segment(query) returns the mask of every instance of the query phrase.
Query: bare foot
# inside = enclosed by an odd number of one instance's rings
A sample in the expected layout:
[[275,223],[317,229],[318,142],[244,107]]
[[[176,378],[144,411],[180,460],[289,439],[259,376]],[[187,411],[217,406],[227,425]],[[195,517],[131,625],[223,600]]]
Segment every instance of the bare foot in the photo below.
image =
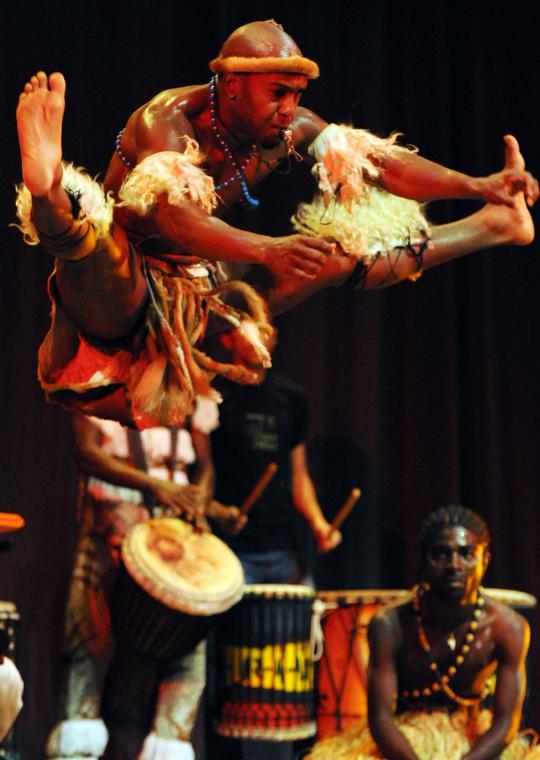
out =
[[516,197],[516,205],[512,208],[507,206],[487,204],[480,213],[485,213],[485,219],[494,238],[491,245],[501,245],[510,244],[523,246],[529,244],[534,240],[535,232],[533,222],[522,191]]
[[23,179],[32,195],[39,198],[47,196],[60,182],[62,175],[61,159],[62,155],[61,139],[62,135],[62,122],[65,105],[65,81],[62,74],[54,73],[48,79],[45,73],[40,71],[27,82],[20,96],[17,111],[17,122],[22,164]]

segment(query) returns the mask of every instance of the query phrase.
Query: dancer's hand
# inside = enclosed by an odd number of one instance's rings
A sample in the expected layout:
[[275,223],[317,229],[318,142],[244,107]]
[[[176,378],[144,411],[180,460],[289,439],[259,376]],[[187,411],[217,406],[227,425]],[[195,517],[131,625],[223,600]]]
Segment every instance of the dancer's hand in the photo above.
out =
[[262,262],[274,275],[278,279],[294,277],[309,279],[314,279],[319,273],[327,258],[335,253],[335,245],[324,240],[301,235],[292,235],[287,237],[274,238],[267,244]]
[[480,197],[488,203],[513,207],[516,202],[515,194],[523,192],[528,206],[532,206],[539,198],[539,186],[538,182],[531,173],[525,170],[525,162],[520,150],[518,141],[511,135],[506,135],[504,139],[506,144],[505,159],[505,166],[501,171],[478,180]]

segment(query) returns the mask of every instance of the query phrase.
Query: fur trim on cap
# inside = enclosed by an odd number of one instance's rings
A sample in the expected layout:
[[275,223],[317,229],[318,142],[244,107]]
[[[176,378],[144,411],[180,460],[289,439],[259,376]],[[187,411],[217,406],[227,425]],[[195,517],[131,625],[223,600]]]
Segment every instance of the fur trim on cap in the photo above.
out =
[[195,760],[195,755],[193,747],[189,742],[179,740],[159,738],[153,731],[145,739],[142,750],[138,756],[138,760]]
[[286,57],[271,56],[265,57],[249,57],[231,56],[224,58],[218,57],[209,63],[210,70],[215,73],[228,72],[263,73],[289,73],[306,75],[310,80],[319,77],[319,66],[313,60],[297,55]]
[[101,757],[105,751],[108,740],[108,733],[104,723],[101,719],[75,719],[63,721],[56,725],[49,736],[46,749],[47,757],[56,759],[65,758],[73,759],[81,757],[87,760]]
[[[112,223],[114,200],[110,194],[106,195],[101,184],[93,179],[81,168],[77,168],[73,164],[63,163],[62,187],[77,196],[81,210],[80,219],[84,218],[92,223],[98,238],[103,238],[107,236]],[[16,206],[19,223],[14,225],[22,232],[25,242],[30,245],[36,245],[40,243],[39,232],[32,221],[32,197],[27,187],[22,183],[16,187]]]
[[180,206],[187,200],[194,202],[209,214],[217,205],[217,198],[214,187],[214,180],[198,167],[204,157],[196,141],[186,136],[186,147],[183,153],[172,151],[163,151],[150,155],[140,162],[126,178],[119,191],[120,205],[128,206],[141,215],[145,215],[154,205],[160,195],[166,194],[170,205]]

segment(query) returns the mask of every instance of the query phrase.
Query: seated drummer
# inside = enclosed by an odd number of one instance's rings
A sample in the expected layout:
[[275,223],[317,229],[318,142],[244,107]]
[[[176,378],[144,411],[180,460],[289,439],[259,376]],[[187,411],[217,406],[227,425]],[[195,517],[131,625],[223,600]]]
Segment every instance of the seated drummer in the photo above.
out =
[[[369,626],[370,661],[368,675],[368,726],[358,727],[317,745],[310,756],[312,760],[333,757],[347,758],[382,757],[392,760],[418,760],[422,758],[453,760],[491,760],[510,757],[504,749],[512,742],[511,757],[529,757],[526,738],[515,738],[520,724],[526,681],[524,664],[530,636],[526,620],[510,608],[491,599],[480,586],[490,559],[488,528],[479,515],[461,506],[448,506],[428,515],[421,528],[422,582],[414,588],[410,600],[384,608],[375,615]],[[488,695],[495,671],[496,681],[490,710],[481,708]]]

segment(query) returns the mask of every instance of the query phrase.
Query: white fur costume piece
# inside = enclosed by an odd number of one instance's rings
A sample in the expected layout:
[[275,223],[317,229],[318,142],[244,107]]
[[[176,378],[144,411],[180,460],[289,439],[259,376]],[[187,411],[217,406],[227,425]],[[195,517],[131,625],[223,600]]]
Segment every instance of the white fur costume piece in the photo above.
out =
[[[94,180],[81,168],[77,168],[73,164],[62,162],[63,174],[61,183],[62,187],[77,196],[81,210],[80,221],[87,220],[91,222],[98,238],[105,238],[108,234],[112,222],[114,201],[111,195],[105,195],[101,184]],[[30,192],[22,182],[16,189],[16,203],[17,215],[20,223],[16,225],[20,230],[26,243],[30,245],[38,245],[40,241],[39,232],[31,220],[32,200]]]
[[193,747],[189,742],[177,740],[159,738],[156,734],[152,732],[146,738],[142,749],[138,756],[138,760],[195,760],[195,755]]
[[346,253],[368,260],[403,246],[423,243],[429,236],[429,225],[417,202],[392,195],[371,183],[377,182],[381,171],[376,163],[386,157],[406,153],[407,149],[395,144],[397,134],[383,140],[366,131],[332,123],[318,136],[308,150],[317,161],[312,171],[318,182],[318,192],[312,202],[300,204],[292,220],[295,229],[301,233],[319,237],[329,237],[338,241]]
[[180,207],[186,200],[194,202],[202,209],[210,214],[217,204],[213,179],[204,172],[199,166],[203,158],[196,141],[186,136],[186,146],[183,153],[172,151],[162,151],[151,155],[142,160],[130,173],[119,190],[120,204],[128,206],[141,215],[146,215],[154,205],[160,195],[166,194],[169,204]]
[[56,760],[93,760],[101,757],[105,751],[108,740],[108,733],[104,723],[101,719],[75,719],[64,721],[56,725],[48,738],[46,750],[48,758]]
[[9,657],[3,656],[0,665],[0,741],[6,736],[20,711],[23,705],[22,697],[24,688],[22,677],[14,662]]

